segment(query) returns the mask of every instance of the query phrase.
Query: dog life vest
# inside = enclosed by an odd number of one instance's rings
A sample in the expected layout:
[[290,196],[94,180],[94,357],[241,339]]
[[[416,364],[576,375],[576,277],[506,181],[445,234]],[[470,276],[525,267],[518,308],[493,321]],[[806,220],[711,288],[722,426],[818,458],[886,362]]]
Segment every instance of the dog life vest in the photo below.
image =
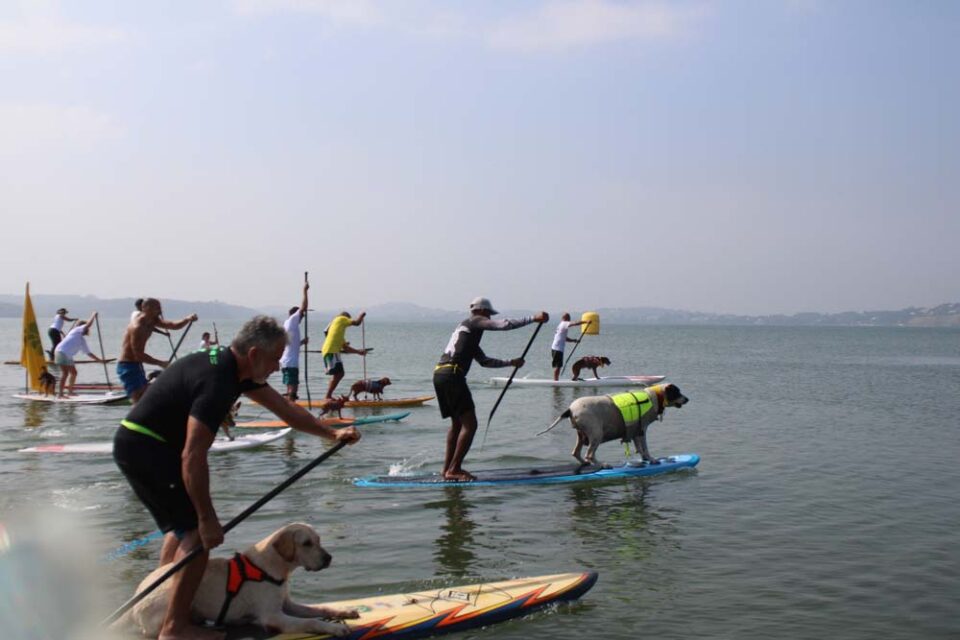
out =
[[382,394],[383,390],[383,386],[379,380],[366,379],[362,381],[363,383],[363,391],[368,393],[375,394]]
[[[630,442],[640,431],[643,424],[649,424],[662,412],[663,402],[661,389],[657,387],[652,387],[648,390],[632,391],[608,395],[620,411],[624,421],[625,427],[623,442]],[[650,415],[651,410],[655,411]]]
[[225,620],[230,604],[240,591],[245,582],[268,582],[278,586],[282,585],[285,581],[274,578],[258,567],[247,556],[237,552],[228,564],[228,573],[226,585],[226,594],[224,602],[215,624],[220,627]]

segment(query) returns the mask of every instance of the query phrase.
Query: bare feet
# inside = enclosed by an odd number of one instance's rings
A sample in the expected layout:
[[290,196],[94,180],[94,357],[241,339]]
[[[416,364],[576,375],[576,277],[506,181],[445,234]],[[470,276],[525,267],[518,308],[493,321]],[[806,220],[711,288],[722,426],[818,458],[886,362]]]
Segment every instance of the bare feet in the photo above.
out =
[[443,478],[448,481],[453,481],[468,482],[476,480],[476,477],[463,469],[457,470],[445,471],[443,474]]
[[179,630],[169,633],[161,633],[156,640],[224,640],[226,636],[225,632],[203,627],[190,625]]

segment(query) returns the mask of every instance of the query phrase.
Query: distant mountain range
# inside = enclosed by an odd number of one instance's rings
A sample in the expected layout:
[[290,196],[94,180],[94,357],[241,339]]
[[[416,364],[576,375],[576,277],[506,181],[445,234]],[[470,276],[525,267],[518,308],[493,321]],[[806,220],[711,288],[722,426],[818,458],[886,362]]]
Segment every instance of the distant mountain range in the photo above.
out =
[[[794,326],[897,326],[930,327],[960,326],[960,303],[946,303],[931,308],[911,307],[894,311],[853,311],[829,314],[810,312],[787,315],[738,315],[685,311],[652,307],[608,308],[592,309],[601,315],[601,322],[612,324]],[[46,323],[60,306],[66,307],[74,317],[84,317],[96,310],[104,317],[128,317],[133,310],[133,298],[103,299],[91,296],[57,295],[34,295],[32,301],[40,324]],[[165,316],[174,319],[196,312],[201,318],[242,320],[261,312],[281,318],[286,315],[287,307],[253,308],[216,301],[197,302],[163,299]],[[424,307],[412,303],[390,302],[366,308],[371,317],[390,322],[441,322],[454,323],[466,316],[466,312]],[[0,317],[22,317],[22,295],[0,295]],[[332,318],[341,309],[311,309],[315,318]],[[529,315],[533,310],[503,309],[504,316]]]

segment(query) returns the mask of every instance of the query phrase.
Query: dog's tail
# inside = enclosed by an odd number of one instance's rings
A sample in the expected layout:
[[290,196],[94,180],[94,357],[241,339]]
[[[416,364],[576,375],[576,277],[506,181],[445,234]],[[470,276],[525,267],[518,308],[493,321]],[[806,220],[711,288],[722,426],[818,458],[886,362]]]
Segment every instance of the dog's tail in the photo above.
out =
[[551,430],[561,422],[565,418],[570,418],[572,414],[569,408],[562,413],[561,413],[551,425],[546,429],[536,434],[538,436],[543,434]]

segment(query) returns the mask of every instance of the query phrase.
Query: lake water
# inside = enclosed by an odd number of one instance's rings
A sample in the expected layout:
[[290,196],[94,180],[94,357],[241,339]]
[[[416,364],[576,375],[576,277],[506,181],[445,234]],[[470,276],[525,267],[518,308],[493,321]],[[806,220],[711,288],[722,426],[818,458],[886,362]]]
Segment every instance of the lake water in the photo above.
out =
[[[942,329],[603,326],[602,336],[588,337],[578,353],[607,354],[614,362],[603,374],[665,374],[691,399],[650,429],[650,447],[655,456],[695,451],[703,457],[698,470],[660,477],[578,485],[400,490],[356,488],[350,479],[395,469],[438,470],[447,426],[432,401],[402,423],[365,428],[362,442],[323,464],[230,533],[220,553],[247,546],[289,521],[308,521],[318,528],[335,562],[321,574],[296,573],[291,583],[295,599],[312,602],[590,568],[600,573],[599,583],[579,603],[457,637],[549,639],[590,636],[606,638],[953,638],[960,637],[960,466],[960,330]],[[42,443],[108,440],[125,412],[123,407],[33,406],[9,397],[23,386],[22,369],[0,368],[0,520],[42,509],[59,514],[61,523],[98,533],[97,553],[155,530],[153,523],[109,458],[29,456],[16,449]],[[500,390],[487,386],[487,377],[504,373],[475,366],[469,374],[482,429],[464,467],[474,469],[569,461],[575,435],[566,425],[536,437],[574,398],[597,390],[510,388],[493,421],[485,448],[480,448],[484,421]],[[278,445],[211,457],[213,497],[224,522],[323,451],[323,441],[300,434]],[[432,394],[431,371],[453,327],[441,324],[378,324],[372,319],[366,331],[369,376],[391,376],[390,397]],[[124,601],[155,562],[159,543],[101,565],[105,614]],[[533,330],[485,334],[483,350],[496,357],[518,356]],[[548,376],[551,323],[538,339],[520,375]],[[19,321],[1,320],[0,351],[5,359],[19,356]],[[117,353],[122,323],[107,319],[103,326],[108,355]],[[318,355],[309,362],[311,393],[322,396],[326,384]],[[623,460],[623,448],[614,442],[601,446],[598,457],[609,463]],[[347,382],[360,377],[361,359],[346,356]],[[170,352],[164,337],[154,337],[147,351],[162,357]],[[79,379],[103,380],[103,368],[87,364]],[[231,336],[238,324],[217,321],[222,339]],[[360,329],[352,328],[347,338],[359,346]],[[191,348],[199,337],[199,327],[186,340]],[[243,418],[259,414],[245,405]]]

